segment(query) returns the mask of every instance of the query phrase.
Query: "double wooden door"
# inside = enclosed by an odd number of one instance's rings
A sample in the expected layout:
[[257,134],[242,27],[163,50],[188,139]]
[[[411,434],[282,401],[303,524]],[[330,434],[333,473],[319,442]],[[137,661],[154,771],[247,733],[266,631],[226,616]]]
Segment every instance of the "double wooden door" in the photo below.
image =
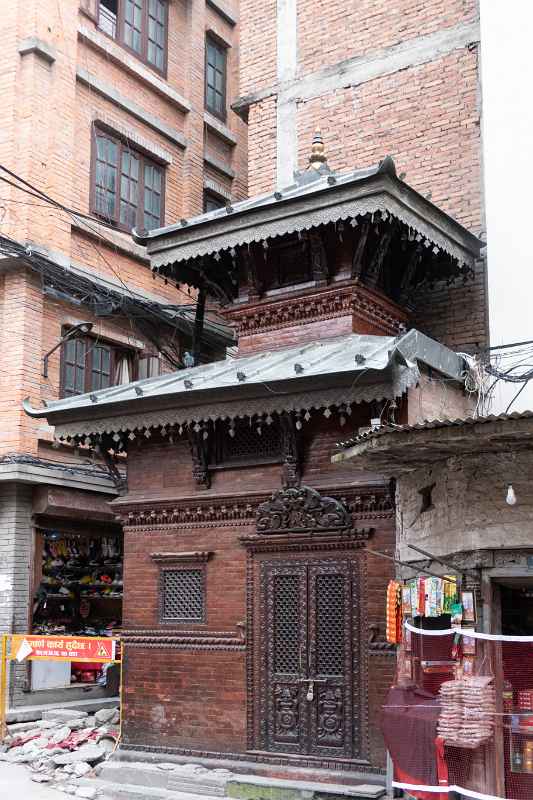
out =
[[354,564],[349,560],[331,558],[303,560],[299,557],[293,561],[268,561],[262,563],[261,644],[262,659],[261,702],[261,721],[263,748],[273,752],[330,757],[348,758],[355,755],[358,721],[354,716],[354,667],[357,662],[354,651]]

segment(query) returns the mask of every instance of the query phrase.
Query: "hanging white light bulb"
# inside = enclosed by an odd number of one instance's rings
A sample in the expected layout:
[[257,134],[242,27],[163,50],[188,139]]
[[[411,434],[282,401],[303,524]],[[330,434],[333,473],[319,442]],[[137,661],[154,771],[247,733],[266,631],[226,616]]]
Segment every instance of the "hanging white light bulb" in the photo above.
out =
[[517,498],[514,490],[512,484],[509,484],[508,487],[506,497],[506,503],[511,506],[515,506],[517,502]]

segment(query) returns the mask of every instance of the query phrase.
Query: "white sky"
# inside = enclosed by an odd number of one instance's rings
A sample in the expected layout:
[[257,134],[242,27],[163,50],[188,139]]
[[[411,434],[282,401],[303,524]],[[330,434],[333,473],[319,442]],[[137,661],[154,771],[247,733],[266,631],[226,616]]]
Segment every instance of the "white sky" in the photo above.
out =
[[[487,224],[489,294],[492,345],[533,339],[533,271],[532,264],[533,232],[533,211],[531,197],[533,179],[533,0],[480,0],[481,11],[482,91],[482,121]],[[502,412],[520,386],[506,384],[497,397],[494,412]],[[511,411],[533,409],[533,380],[512,407]]]

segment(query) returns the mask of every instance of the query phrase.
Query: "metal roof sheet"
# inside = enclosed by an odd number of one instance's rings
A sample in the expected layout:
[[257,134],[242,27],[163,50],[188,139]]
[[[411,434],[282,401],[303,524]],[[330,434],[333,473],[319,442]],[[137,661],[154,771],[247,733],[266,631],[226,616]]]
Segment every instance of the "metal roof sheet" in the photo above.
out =
[[167,265],[206,255],[215,255],[221,251],[269,238],[305,230],[332,222],[351,219],[357,224],[356,218],[364,214],[380,212],[395,217],[414,230],[431,246],[444,250],[461,263],[471,266],[479,255],[482,242],[456,221],[397,177],[393,159],[387,156],[379,165],[341,175],[330,173],[322,174],[311,171],[301,174],[296,183],[282,190],[245,200],[172,225],[147,232],[132,232],[136,241],[146,245],[153,269],[159,269]]
[[47,418],[50,423],[58,426],[59,435],[76,436],[130,429],[141,429],[169,424],[180,424],[206,420],[332,406],[401,396],[419,377],[418,360],[460,382],[464,373],[464,361],[453,352],[414,330],[400,337],[371,336],[352,334],[243,357],[231,358],[152,378],[50,402],[45,408],[33,408],[28,400],[24,401],[24,409],[32,417]]
[[372,430],[365,431],[347,440],[339,442],[337,447],[342,450],[347,449],[363,442],[392,434],[406,433],[450,427],[461,427],[486,424],[488,423],[515,420],[529,419],[533,418],[533,411],[527,410],[523,412],[514,412],[510,414],[488,415],[484,416],[449,419],[424,420],[413,425],[384,425]]

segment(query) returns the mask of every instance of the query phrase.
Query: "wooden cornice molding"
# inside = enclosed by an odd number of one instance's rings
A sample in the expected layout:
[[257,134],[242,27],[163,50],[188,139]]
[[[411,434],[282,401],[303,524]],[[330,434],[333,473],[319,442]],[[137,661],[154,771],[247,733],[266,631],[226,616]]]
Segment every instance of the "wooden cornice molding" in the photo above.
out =
[[185,562],[203,563],[208,561],[213,554],[213,551],[191,551],[191,552],[159,553],[151,553],[150,557],[154,562],[162,564],[171,564]]
[[331,285],[318,291],[305,292],[279,299],[264,297],[260,300],[225,311],[225,315],[236,327],[240,337],[271,331],[318,321],[351,315],[373,325],[385,335],[396,335],[409,320],[408,312],[403,309],[377,290],[369,289],[357,281],[352,281],[347,285]]

